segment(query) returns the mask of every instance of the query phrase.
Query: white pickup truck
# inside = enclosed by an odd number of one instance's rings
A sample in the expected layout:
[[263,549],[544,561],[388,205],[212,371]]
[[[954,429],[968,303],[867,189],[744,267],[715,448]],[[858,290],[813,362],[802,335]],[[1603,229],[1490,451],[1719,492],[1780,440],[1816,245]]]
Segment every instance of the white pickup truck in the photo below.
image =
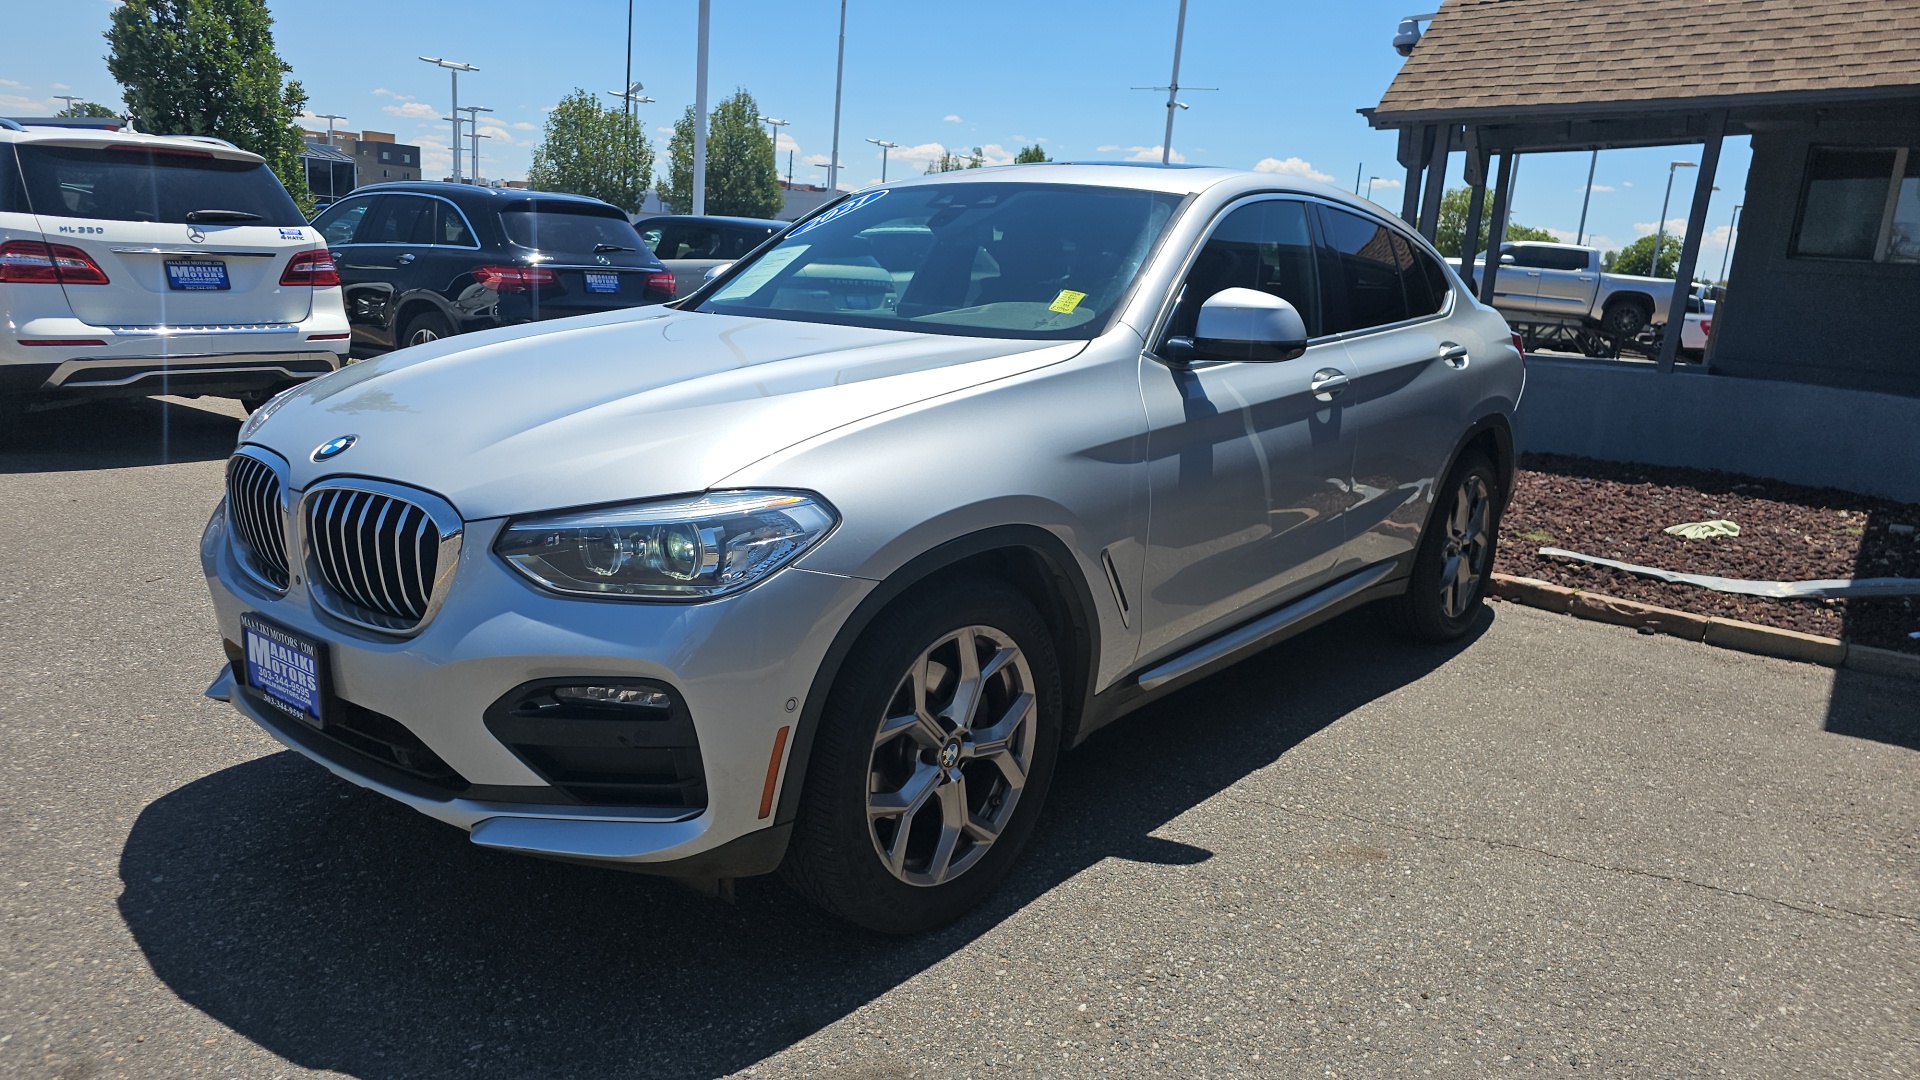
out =
[[1632,339],[1649,325],[1666,323],[1674,285],[1673,280],[1602,272],[1600,251],[1592,248],[1539,242],[1514,242],[1501,245],[1501,265],[1495,277],[1493,305],[1514,322],[1562,322],[1598,327],[1621,339]]

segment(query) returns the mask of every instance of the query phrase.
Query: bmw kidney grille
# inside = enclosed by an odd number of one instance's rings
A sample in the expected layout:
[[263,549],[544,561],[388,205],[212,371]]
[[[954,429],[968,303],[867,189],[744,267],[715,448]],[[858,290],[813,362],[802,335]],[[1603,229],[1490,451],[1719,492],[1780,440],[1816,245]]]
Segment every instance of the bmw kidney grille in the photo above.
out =
[[305,525],[311,572],[325,588],[321,600],[345,601],[333,613],[379,629],[402,631],[418,626],[431,613],[443,537],[431,516],[422,508],[398,497],[350,487],[331,487],[309,493],[305,501]]
[[274,470],[266,463],[250,456],[238,454],[230,459],[227,478],[228,507],[232,526],[241,542],[245,568],[263,583],[278,591],[286,590],[290,577],[282,500],[282,485]]

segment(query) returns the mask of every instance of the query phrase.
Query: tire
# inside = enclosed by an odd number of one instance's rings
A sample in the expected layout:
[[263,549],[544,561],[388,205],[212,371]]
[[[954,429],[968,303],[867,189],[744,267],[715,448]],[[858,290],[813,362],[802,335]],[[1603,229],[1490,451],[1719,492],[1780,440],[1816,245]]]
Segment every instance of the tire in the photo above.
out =
[[[791,845],[781,872],[809,901],[854,924],[884,934],[913,934],[947,924],[983,901],[1004,880],[1041,811],[1059,749],[1063,703],[1058,661],[1046,624],[1015,589],[994,578],[968,578],[907,595],[875,619],[848,656],[822,713]],[[965,647],[985,675],[968,708],[961,703]]]
[[397,339],[397,348],[404,348],[453,336],[454,332],[448,320],[438,312],[431,309],[426,309],[416,313],[407,319]]
[[1491,577],[1503,501],[1495,468],[1483,454],[1472,452],[1462,455],[1447,478],[1416,553],[1407,592],[1382,603],[1382,613],[1395,631],[1410,639],[1438,643],[1456,640],[1470,629],[1484,602]]
[[257,410],[278,393],[292,385],[292,383],[283,383],[267,389],[239,394],[236,399],[249,415]]
[[1602,326],[1607,332],[1620,338],[1630,339],[1635,337],[1646,328],[1652,318],[1652,308],[1640,300],[1621,300],[1608,305],[1603,312]]

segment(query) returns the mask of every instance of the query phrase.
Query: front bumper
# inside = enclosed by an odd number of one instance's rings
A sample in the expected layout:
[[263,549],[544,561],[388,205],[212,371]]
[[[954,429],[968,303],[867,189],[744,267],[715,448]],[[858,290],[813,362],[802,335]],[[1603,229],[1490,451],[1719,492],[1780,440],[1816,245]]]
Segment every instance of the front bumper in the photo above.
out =
[[[875,583],[790,567],[747,592],[705,604],[654,604],[560,598],[537,590],[492,554],[491,544],[503,521],[471,522],[445,604],[417,635],[403,640],[360,630],[331,618],[309,601],[299,571],[285,596],[270,595],[240,568],[230,542],[224,503],[203,535],[201,554],[221,632],[229,643],[241,641],[240,615],[252,611],[326,644],[331,688],[339,699],[394,719],[465,782],[454,792],[421,785],[273,711],[223,673],[208,694],[227,700],[284,744],[353,782],[464,830],[483,846],[576,860],[616,863],[660,873],[732,876],[772,869],[784,847],[784,824],[761,808],[777,806],[797,723],[819,666],[837,631]],[[487,728],[482,715],[505,694],[532,681],[571,677],[652,679],[670,685],[685,703],[697,734],[707,794],[704,810],[574,804]]]

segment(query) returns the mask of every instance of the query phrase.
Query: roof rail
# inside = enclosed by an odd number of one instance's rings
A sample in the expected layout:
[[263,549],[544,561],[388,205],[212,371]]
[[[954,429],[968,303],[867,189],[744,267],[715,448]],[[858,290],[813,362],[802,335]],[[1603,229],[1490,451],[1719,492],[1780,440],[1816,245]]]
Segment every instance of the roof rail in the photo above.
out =
[[239,150],[237,145],[227,140],[211,136],[195,135],[170,136],[171,137]]
[[15,131],[24,131],[25,129],[22,125],[10,119],[4,117],[0,117],[0,128]]

